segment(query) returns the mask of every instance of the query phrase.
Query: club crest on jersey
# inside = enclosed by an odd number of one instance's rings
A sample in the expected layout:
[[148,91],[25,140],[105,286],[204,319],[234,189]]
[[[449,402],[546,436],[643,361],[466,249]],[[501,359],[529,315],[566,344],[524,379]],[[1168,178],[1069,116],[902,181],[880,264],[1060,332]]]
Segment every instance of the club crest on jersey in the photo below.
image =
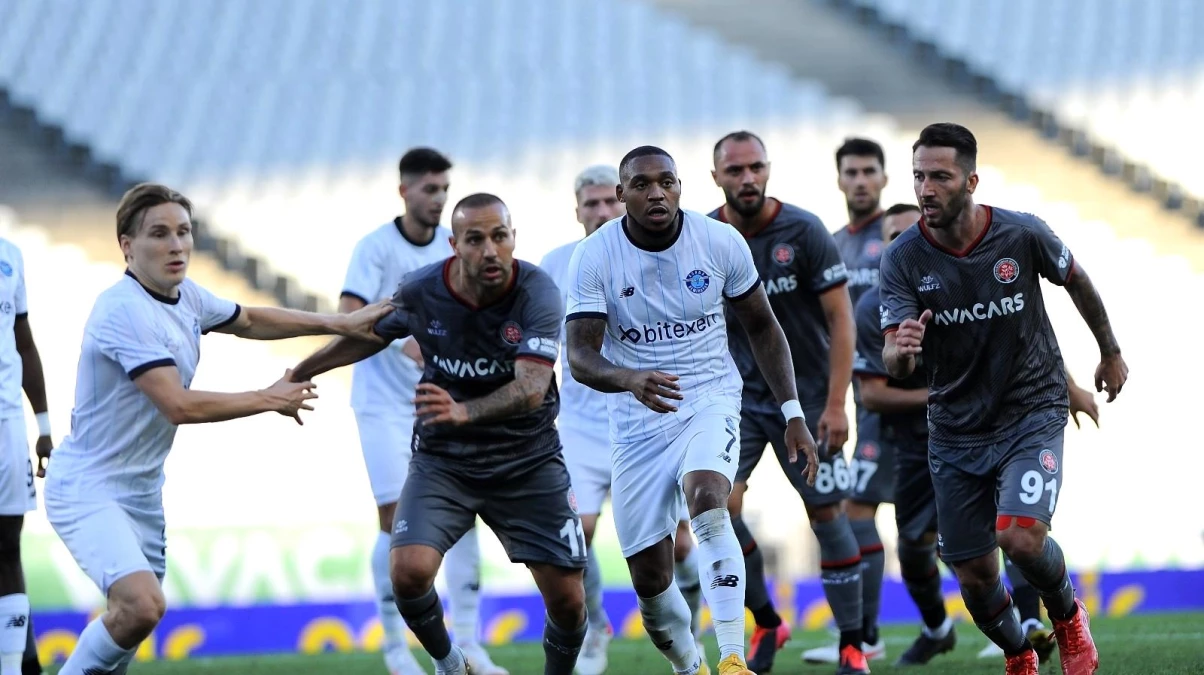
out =
[[1019,266],[1016,260],[1009,258],[1003,258],[995,263],[993,271],[995,277],[1000,283],[1009,284],[1015,281],[1019,274]]
[[882,250],[882,242],[876,239],[872,239],[866,243],[863,253],[865,257],[876,258],[880,257]]
[[687,274],[684,280],[689,290],[694,293],[699,294],[703,293],[709,288],[710,280],[709,275],[704,271],[696,269]]
[[1043,449],[1039,456],[1039,461],[1043,470],[1052,475],[1057,474],[1059,469],[1059,465],[1058,460],[1054,452],[1049,449]]
[[512,321],[507,321],[501,326],[500,335],[504,342],[511,345],[518,345],[522,340],[523,333],[519,325]]
[[13,268],[11,264],[7,261],[0,261],[0,273],[3,273],[5,276],[10,277],[13,275]]
[[781,265],[789,265],[794,259],[795,253],[792,246],[786,243],[782,243],[775,246],[772,253],[774,261]]
[[201,328],[198,319],[194,319],[194,323],[192,329],[193,334],[194,338],[199,339],[201,332]]
[[870,461],[875,461],[879,458],[880,454],[878,447],[875,444],[867,442],[859,449],[859,453],[863,459]]

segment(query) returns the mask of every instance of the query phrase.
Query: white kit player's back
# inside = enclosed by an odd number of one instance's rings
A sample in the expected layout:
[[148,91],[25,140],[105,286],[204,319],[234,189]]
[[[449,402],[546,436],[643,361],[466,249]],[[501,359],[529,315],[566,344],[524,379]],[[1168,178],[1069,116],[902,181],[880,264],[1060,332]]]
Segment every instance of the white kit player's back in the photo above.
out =
[[695,212],[685,211],[680,236],[662,251],[649,251],[636,246],[627,234],[624,218],[610,221],[577,246],[570,268],[568,317],[593,315],[608,321],[602,354],[618,366],[638,370],[658,370],[678,376],[683,398],[674,414],[655,414],[632,396],[607,396],[613,440],[635,440],[681,426],[699,408],[726,399],[738,410],[742,384],[728,347],[724,309],[724,298],[740,298],[756,289],[760,282],[747,245],[732,227]]

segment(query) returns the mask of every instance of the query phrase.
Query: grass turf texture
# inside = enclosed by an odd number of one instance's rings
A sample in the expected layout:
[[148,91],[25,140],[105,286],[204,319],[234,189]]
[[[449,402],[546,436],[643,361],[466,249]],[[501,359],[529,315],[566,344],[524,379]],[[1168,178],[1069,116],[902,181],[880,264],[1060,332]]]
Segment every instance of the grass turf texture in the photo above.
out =
[[[1101,656],[1099,675],[1183,675],[1204,673],[1204,612],[1092,619],[1092,628]],[[291,655],[136,663],[131,668],[132,673],[156,675],[314,675],[324,672],[342,675],[385,675],[384,665],[378,654],[353,653],[310,655]],[[987,641],[971,624],[957,624],[959,642],[956,651],[939,657],[918,672],[933,675],[1002,674],[1003,659],[977,659],[977,653]],[[609,672],[617,675],[671,673],[671,667],[647,640],[617,640],[611,643]],[[832,665],[804,665],[799,658],[802,650],[828,643],[832,638],[824,632],[797,633],[779,654],[773,673],[777,675],[808,675],[834,672]],[[508,668],[513,675],[537,675],[542,672],[542,648],[536,642],[489,649],[496,662]],[[870,663],[874,673],[893,672],[893,660],[906,649],[917,633],[917,628],[893,626],[883,630],[888,650],[887,659]],[[718,654],[712,634],[703,638],[714,669]],[[1051,663],[1043,665],[1040,672],[1047,674],[1061,673],[1055,655]],[[433,673],[426,655],[416,650],[419,660]],[[47,672],[57,673],[57,666]]]

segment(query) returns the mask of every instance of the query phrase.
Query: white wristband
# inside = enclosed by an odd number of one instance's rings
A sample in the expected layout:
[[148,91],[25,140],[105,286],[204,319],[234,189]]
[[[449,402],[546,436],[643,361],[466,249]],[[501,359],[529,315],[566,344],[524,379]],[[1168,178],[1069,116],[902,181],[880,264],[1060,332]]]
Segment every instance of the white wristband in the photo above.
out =
[[801,419],[805,422],[805,417],[800,402],[797,400],[791,400],[781,405],[781,409],[784,416],[788,422],[792,419],[797,418]]
[[43,412],[35,415],[39,431],[39,436],[51,436],[51,431],[49,412]]

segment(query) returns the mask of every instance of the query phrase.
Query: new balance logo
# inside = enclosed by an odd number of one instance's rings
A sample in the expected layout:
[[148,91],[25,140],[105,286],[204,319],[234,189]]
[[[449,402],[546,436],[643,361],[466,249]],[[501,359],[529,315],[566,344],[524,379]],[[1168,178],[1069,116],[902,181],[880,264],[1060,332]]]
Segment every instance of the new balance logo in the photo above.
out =
[[738,576],[734,575],[725,575],[713,579],[710,585],[711,590],[721,586],[734,588],[738,586],[740,580]]
[[620,298],[626,298],[634,296],[634,287],[628,286],[630,287],[625,287],[621,289],[620,294]]
[[730,454],[725,452],[722,452],[716,456],[723,461],[730,464],[732,460]]
[[27,619],[24,615],[17,615],[9,618],[5,625],[6,628],[25,628]]

